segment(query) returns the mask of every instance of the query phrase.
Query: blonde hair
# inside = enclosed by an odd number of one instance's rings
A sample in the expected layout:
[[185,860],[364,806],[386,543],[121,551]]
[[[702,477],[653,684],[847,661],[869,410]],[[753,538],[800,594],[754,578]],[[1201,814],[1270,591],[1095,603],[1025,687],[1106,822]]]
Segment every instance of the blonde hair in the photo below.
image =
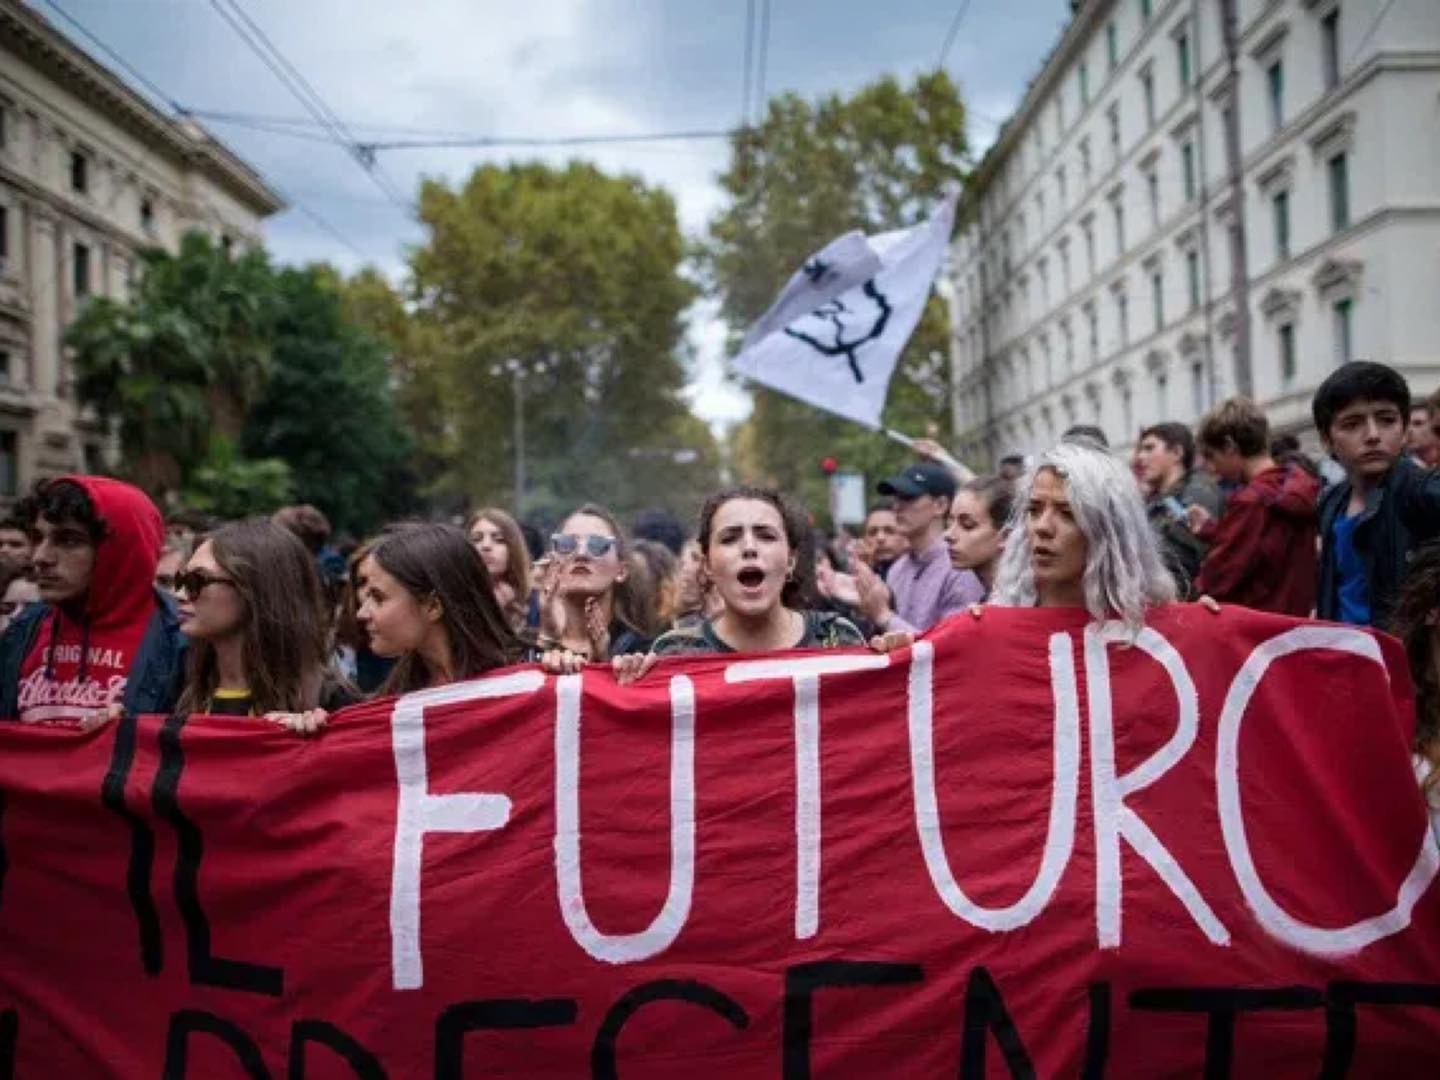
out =
[[1037,475],[1047,470],[1066,481],[1072,513],[1088,544],[1083,582],[1086,610],[1098,621],[1119,617],[1134,633],[1143,627],[1147,608],[1176,600],[1176,584],[1165,566],[1133,477],[1125,466],[1100,449],[1078,442],[1062,442],[1041,456],[1016,489],[1016,521],[1000,559],[991,602],[999,606],[1034,606],[1039,602],[1032,561],[1033,547],[1024,519]]

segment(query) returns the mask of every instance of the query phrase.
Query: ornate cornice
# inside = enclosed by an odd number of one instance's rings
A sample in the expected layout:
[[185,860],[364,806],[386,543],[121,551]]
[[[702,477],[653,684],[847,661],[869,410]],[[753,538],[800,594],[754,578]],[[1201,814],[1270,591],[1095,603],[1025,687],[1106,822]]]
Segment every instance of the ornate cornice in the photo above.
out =
[[175,120],[163,114],[111,72],[70,41],[43,16],[20,0],[0,0],[0,35],[12,51],[149,144],[198,169],[262,217],[284,209],[285,201],[250,167],[192,120]]

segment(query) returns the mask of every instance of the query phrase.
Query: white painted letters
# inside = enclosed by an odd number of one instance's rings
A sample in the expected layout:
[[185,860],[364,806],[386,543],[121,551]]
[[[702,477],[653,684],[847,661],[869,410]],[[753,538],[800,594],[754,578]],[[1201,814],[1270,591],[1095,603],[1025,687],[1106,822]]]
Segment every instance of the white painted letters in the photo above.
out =
[[578,944],[594,958],[614,964],[635,962],[659,954],[673,942],[688,919],[693,891],[695,867],[695,696],[692,682],[687,676],[675,676],[670,683],[672,721],[670,795],[671,854],[669,884],[663,908],[645,930],[629,934],[608,935],[598,930],[590,919],[583,896],[579,799],[582,675],[568,675],[558,679],[555,742],[556,783],[555,794],[556,831],[555,844],[558,896],[564,922]]
[[915,810],[920,842],[929,875],[945,905],[956,915],[975,926],[994,932],[1014,930],[1035,920],[1049,902],[1072,853],[1075,830],[1080,745],[1078,699],[1071,640],[1067,634],[1056,633],[1049,638],[1049,661],[1055,708],[1053,790],[1047,834],[1039,871],[1027,892],[1010,907],[987,909],[969,898],[956,881],[945,850],[936,792],[933,734],[933,645],[923,641],[914,645],[909,681],[909,733]]
[[807,939],[818,933],[821,817],[819,775],[819,681],[822,675],[888,667],[889,657],[884,655],[850,655],[838,654],[738,662],[726,669],[727,684],[793,677],[795,688],[796,805],[797,876],[795,932],[797,939]]
[[1114,732],[1106,641],[1130,640],[1130,632],[1121,622],[1108,622],[1102,626],[1092,625],[1085,630],[1085,650],[1089,711],[1093,809],[1096,844],[1097,936],[1102,949],[1120,945],[1122,904],[1119,841],[1123,837],[1150,865],[1179,900],[1211,942],[1228,945],[1230,935],[1184,870],[1140,817],[1124,803],[1127,796],[1149,786],[1180,762],[1195,742],[1198,732],[1198,694],[1181,656],[1163,636],[1149,628],[1142,629],[1132,644],[1155,659],[1168,674],[1178,698],[1178,725],[1170,740],[1135,769],[1118,778],[1115,771]]
[[508,822],[511,804],[505,795],[490,793],[429,795],[425,751],[424,711],[427,707],[535,692],[545,681],[539,671],[523,671],[500,677],[460,683],[407,695],[397,700],[391,715],[392,743],[399,792],[393,860],[390,914],[393,986],[397,990],[423,987],[423,969],[420,944],[421,878],[424,835],[429,832],[474,832],[500,829]]
[[1249,906],[1264,929],[1279,940],[1311,955],[1339,957],[1351,954],[1380,939],[1404,930],[1410,923],[1413,908],[1440,871],[1440,849],[1430,828],[1423,827],[1419,857],[1400,887],[1395,906],[1387,912],[1343,927],[1330,929],[1310,925],[1287,913],[1272,897],[1261,880],[1248,843],[1239,788],[1239,740],[1242,720],[1252,697],[1274,660],[1307,650],[1344,651],[1373,661],[1386,671],[1379,646],[1371,634],[1356,629],[1327,626],[1299,626],[1257,645],[1233,680],[1223,706],[1217,740],[1216,778],[1222,834],[1233,870]]

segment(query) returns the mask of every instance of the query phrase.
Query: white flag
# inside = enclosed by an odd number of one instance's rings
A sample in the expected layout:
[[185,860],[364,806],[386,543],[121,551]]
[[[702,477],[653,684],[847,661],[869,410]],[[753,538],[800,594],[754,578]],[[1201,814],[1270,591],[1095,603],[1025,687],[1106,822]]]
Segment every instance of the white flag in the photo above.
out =
[[[750,331],[741,352],[731,361],[735,371],[744,377],[870,427],[878,427],[896,361],[920,319],[951,234],[958,192],[953,192],[929,221],[915,227],[865,238],[856,233],[844,235],[811,258],[788,283],[775,304]],[[860,255],[855,242],[861,242],[872,258]],[[856,276],[866,266],[877,267],[868,276]]]

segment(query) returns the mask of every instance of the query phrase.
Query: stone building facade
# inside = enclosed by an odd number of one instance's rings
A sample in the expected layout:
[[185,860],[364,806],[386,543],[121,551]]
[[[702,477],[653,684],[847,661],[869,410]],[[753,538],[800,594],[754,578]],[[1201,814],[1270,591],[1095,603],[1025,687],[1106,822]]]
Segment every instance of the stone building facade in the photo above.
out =
[[26,489],[35,477],[103,468],[114,442],[76,402],[63,344],[64,330],[90,296],[126,297],[137,268],[136,253],[149,246],[174,250],[185,231],[201,228],[227,245],[259,245],[262,219],[284,207],[281,199],[253,170],[193,122],[169,118],[74,43],[34,9],[16,0],[0,0],[0,505]]
[[[1244,229],[1243,297],[1249,321],[1252,390],[1279,431],[1300,431],[1310,442],[1309,403],[1315,387],[1342,360],[1364,357],[1392,363],[1425,395],[1440,386],[1440,8],[1434,0],[1234,0],[1238,34],[1232,71],[1220,32],[1224,0],[1084,0],[982,164],[951,252],[953,355],[952,411],[961,454],[972,460],[1041,449],[1074,423],[1098,424],[1118,447],[1132,444],[1140,427],[1163,420],[1192,421],[1239,386],[1234,244]],[[1231,117],[1238,125],[1240,185],[1235,188],[1224,132]]]

